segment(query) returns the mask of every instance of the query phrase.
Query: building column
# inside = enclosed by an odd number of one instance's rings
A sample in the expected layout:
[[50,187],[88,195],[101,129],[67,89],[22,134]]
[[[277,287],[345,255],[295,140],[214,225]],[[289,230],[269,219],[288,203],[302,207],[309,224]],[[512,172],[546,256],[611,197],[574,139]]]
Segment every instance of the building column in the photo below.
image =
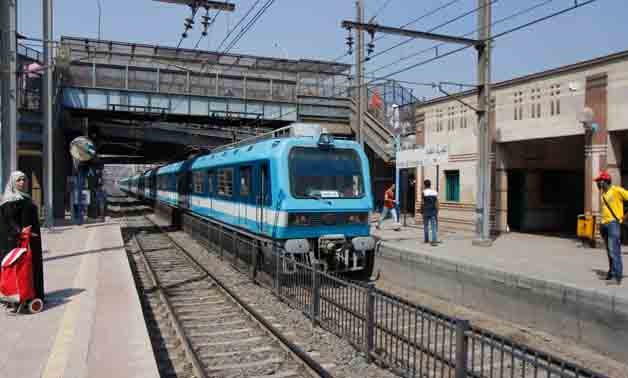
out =
[[[416,191],[415,204],[415,220],[416,224],[422,224],[423,220],[422,213],[420,212],[422,205],[422,200],[423,182],[425,178],[425,168],[422,166],[416,168],[416,182],[415,187]],[[415,119],[416,129],[415,133],[416,141],[415,143],[418,149],[425,146],[425,136],[427,132],[425,122],[425,112],[415,113]]]
[[594,114],[594,121],[598,126],[595,132],[589,131],[585,131],[585,191],[584,206],[585,214],[589,214],[598,215],[600,208],[600,199],[599,192],[593,180],[600,172],[608,168],[607,157],[608,136],[607,125],[607,77],[606,73],[587,77],[586,82],[585,105],[593,110]]
[[506,165],[506,160],[504,147],[500,145],[496,145],[496,167],[494,184],[496,220],[496,233],[502,233],[507,232],[508,220],[508,183]]
[[[506,231],[507,215],[507,180],[506,178],[504,157],[500,146],[496,143],[497,139],[496,114],[496,100],[493,95],[489,103],[489,115],[488,119],[489,125],[490,161],[489,167],[491,176],[490,186],[489,189],[491,193],[490,214],[490,218],[489,222],[492,235],[499,234]],[[506,202],[502,202],[502,191],[504,187],[506,191]],[[502,212],[505,217],[505,219],[502,219]]]
[[423,220],[421,209],[422,207],[422,196],[424,176],[424,167],[417,167],[415,175],[416,179],[415,189],[416,193],[415,200],[415,224],[422,224]]

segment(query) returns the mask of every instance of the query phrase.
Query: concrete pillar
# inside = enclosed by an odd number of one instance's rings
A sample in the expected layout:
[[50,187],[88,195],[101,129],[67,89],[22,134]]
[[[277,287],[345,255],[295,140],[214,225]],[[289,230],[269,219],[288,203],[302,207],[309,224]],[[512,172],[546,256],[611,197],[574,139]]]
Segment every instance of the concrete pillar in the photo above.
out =
[[422,203],[422,196],[424,176],[424,167],[418,167],[415,174],[416,180],[415,191],[416,189],[415,218],[415,222],[418,224],[422,224],[423,220],[421,211]]
[[596,132],[585,131],[585,189],[584,208],[586,214],[599,214],[600,204],[600,198],[598,190],[593,180],[601,171],[608,168],[607,157],[608,136],[607,125],[607,74],[600,74],[587,77],[586,82],[585,105],[593,110],[594,114],[594,121],[598,126]]
[[502,233],[507,231],[508,219],[508,181],[507,177],[505,149],[502,145],[496,145],[496,166],[494,186],[495,194],[496,224],[496,233]]
[[[423,182],[425,178],[425,167],[417,167],[415,176],[416,178],[416,183],[415,187],[416,189],[415,220],[417,224],[421,223],[423,222],[422,215],[420,211],[422,204],[422,198]],[[415,135],[416,139],[415,143],[418,148],[424,147],[425,145],[426,126],[425,123],[425,112],[415,113],[415,120],[416,128]]]
[[[496,117],[496,100],[493,96],[489,102],[489,114],[488,118],[490,153],[490,159],[489,172],[491,176],[490,195],[490,213],[489,223],[491,228],[490,230],[491,236],[505,231],[505,225],[507,222],[507,210],[503,210],[506,217],[505,222],[500,218],[502,210],[500,183],[498,180],[502,179],[502,175],[505,175],[503,158],[500,153],[500,149],[496,142],[497,138]],[[506,185],[506,195],[507,193],[507,183]],[[508,206],[507,203],[503,206]]]

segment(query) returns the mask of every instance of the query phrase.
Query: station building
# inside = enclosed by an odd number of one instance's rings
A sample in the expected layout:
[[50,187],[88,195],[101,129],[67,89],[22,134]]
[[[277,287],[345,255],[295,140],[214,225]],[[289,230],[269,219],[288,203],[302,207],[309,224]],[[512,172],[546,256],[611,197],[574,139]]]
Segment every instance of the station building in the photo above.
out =
[[[613,183],[628,186],[628,50],[613,54],[493,84],[489,121],[491,143],[492,189],[491,225],[495,234],[510,231],[569,236],[576,234],[577,215],[587,213],[598,215],[600,207],[598,190],[592,180],[602,170],[608,170],[613,179]],[[419,183],[429,178],[438,191],[441,205],[440,228],[475,232],[477,179],[476,170],[478,156],[477,121],[475,112],[462,104],[458,99],[474,107],[477,103],[477,90],[471,90],[460,94],[458,98],[440,97],[418,104],[416,108],[416,139],[419,146],[442,144],[448,145],[449,155],[445,163],[435,166],[417,168],[416,176]],[[596,128],[587,131],[580,120],[585,106],[593,109]],[[416,220],[421,222],[421,185],[417,185]]]

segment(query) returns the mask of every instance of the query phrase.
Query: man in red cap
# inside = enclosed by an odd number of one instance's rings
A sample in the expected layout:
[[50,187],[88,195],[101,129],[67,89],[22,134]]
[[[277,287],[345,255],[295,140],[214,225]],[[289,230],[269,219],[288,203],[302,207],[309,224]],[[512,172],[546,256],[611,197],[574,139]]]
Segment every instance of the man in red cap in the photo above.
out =
[[621,250],[621,224],[624,220],[623,202],[628,200],[628,191],[620,186],[611,185],[611,177],[606,171],[602,171],[594,180],[601,193],[601,199],[600,203],[601,211],[601,232],[602,236],[605,240],[609,261],[609,269],[606,279],[619,285],[623,278],[623,270]]

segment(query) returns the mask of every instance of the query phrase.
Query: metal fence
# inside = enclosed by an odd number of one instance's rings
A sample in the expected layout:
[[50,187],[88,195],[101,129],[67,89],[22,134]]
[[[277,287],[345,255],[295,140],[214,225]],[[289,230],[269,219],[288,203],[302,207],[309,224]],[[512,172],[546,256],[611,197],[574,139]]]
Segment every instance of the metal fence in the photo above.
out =
[[[467,320],[451,317],[428,308],[414,304],[375,288],[373,284],[364,284],[323,272],[284,256],[278,245],[265,244],[241,234],[234,228],[212,223],[194,216],[184,215],[183,229],[221,258],[229,261],[239,270],[248,272],[253,279],[272,288],[281,299],[303,312],[317,325],[334,333],[365,353],[368,359],[384,364],[403,377],[494,378],[586,378],[608,378],[601,374],[472,325]],[[262,248],[270,248],[273,252],[270,259],[261,253]]]

